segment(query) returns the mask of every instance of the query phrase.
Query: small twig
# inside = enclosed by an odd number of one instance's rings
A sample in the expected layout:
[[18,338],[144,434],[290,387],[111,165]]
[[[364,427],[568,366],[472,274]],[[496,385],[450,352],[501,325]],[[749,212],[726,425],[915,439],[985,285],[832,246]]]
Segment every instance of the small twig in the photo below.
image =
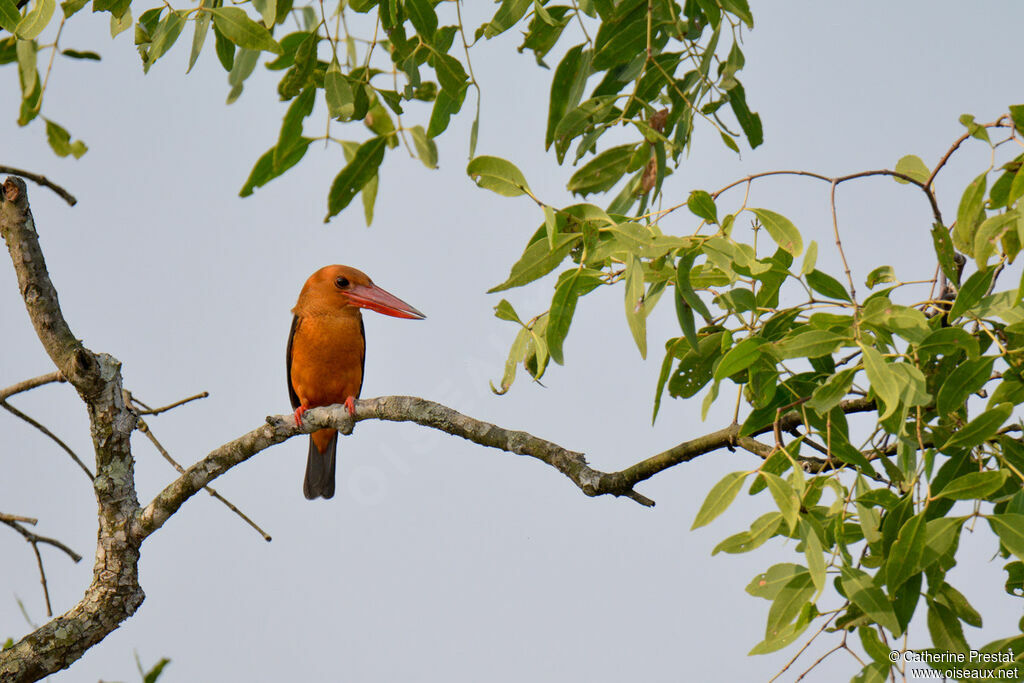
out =
[[808,648],[814,641],[828,626],[838,615],[838,612],[827,619],[821,626],[794,655],[777,674],[770,679],[768,683],[772,683],[776,680],[795,663],[795,662]]
[[44,176],[8,166],[0,166],[0,174],[10,174],[17,175],[32,181],[37,184],[48,188],[55,192],[71,206],[77,205],[77,199],[65,189],[49,180]]
[[854,283],[842,244],[839,231],[835,195],[838,180],[833,180],[831,184],[830,197],[830,203],[835,242],[843,264],[844,269],[850,288],[851,297],[855,303],[857,300]]
[[0,391],[0,401],[5,401],[12,396],[50,383],[59,382],[67,382],[58,370],[53,372],[17,383]]
[[[204,490],[231,510],[255,530],[268,542],[272,540],[271,536],[233,504],[222,496],[215,490],[208,486],[203,486]],[[184,474],[185,470],[169,453],[157,439],[141,416],[137,423],[138,430],[147,436],[150,441],[158,451],[180,474]]]
[[0,522],[18,522],[32,525],[36,525],[38,523],[38,519],[24,516],[0,513]]
[[70,447],[43,425],[26,414],[15,408],[5,401],[0,400],[0,406],[37,429],[52,440],[67,453],[89,478],[90,482],[94,481],[95,476],[89,468]]
[[206,390],[200,393],[180,400],[159,408],[150,408],[141,402],[129,395],[129,399],[140,406],[145,410],[137,410],[137,415],[157,415],[190,402],[208,397],[210,395]]
[[22,535],[32,547],[38,566],[48,617],[52,617],[53,615],[46,576],[41,554],[38,547],[40,543],[51,545],[63,551],[76,563],[83,558],[58,540],[38,535],[24,528],[20,522],[24,521],[35,524],[36,520],[17,516],[0,514],[0,522],[12,528]]

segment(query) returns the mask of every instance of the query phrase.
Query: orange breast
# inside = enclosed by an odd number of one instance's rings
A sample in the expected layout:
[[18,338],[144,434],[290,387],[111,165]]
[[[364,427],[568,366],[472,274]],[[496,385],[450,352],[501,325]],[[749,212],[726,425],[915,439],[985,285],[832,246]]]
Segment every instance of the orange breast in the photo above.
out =
[[302,404],[307,407],[344,403],[348,397],[358,397],[361,389],[365,348],[360,318],[356,316],[315,316],[307,318],[302,318],[292,341],[291,383]]

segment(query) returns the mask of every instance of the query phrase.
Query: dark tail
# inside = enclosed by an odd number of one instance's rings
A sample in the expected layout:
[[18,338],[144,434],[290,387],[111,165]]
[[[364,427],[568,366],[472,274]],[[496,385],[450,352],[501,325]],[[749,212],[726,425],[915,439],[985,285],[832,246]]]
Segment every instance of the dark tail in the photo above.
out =
[[323,452],[318,449],[314,440],[311,435],[309,442],[309,450],[303,488],[304,496],[308,499],[314,499],[320,497],[327,499],[333,498],[335,490],[335,468],[337,441],[337,432],[335,432]]

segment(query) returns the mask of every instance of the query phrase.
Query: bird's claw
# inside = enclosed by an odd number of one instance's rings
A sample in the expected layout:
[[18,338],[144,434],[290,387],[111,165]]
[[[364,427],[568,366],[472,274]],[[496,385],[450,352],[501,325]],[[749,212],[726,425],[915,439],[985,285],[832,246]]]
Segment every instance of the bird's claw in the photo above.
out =
[[302,425],[302,416],[307,409],[305,406],[300,406],[294,411],[294,415],[296,426],[301,427]]
[[355,412],[354,403],[355,398],[352,396],[346,397],[346,399],[344,404],[350,416],[354,416]]

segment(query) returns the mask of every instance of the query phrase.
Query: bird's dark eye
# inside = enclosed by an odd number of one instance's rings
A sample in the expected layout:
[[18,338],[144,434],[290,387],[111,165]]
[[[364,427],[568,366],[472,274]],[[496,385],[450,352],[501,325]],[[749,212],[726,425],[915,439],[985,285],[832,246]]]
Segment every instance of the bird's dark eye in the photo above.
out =
[[344,288],[348,287],[349,283],[348,279],[344,277],[338,277],[335,281],[335,285],[340,289],[344,289]]

